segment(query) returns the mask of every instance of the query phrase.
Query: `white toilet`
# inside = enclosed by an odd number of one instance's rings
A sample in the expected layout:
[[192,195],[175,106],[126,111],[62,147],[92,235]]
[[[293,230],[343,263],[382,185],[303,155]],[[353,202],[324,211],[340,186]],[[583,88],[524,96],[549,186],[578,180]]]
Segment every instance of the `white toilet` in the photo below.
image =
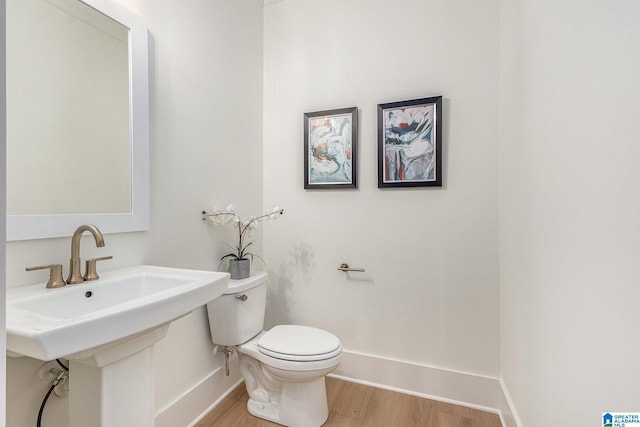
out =
[[319,427],[327,420],[328,412],[324,377],[335,369],[341,360],[342,346],[340,340],[334,335],[326,331],[311,327],[291,325],[280,325],[263,332],[268,277],[266,272],[255,272],[248,279],[230,280],[228,290],[221,296],[207,304],[212,339],[215,344],[235,347],[239,355],[240,368],[250,398],[247,405],[248,411],[253,415],[282,425],[294,427]]

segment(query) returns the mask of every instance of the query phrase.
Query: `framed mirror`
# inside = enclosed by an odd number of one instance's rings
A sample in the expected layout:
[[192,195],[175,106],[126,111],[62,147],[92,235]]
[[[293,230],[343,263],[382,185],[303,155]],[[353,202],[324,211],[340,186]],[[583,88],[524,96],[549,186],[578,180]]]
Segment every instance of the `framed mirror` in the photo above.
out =
[[79,224],[94,223],[104,233],[137,231],[149,229],[149,180],[148,43],[146,26],[141,18],[113,0],[7,0],[7,241],[70,236]]

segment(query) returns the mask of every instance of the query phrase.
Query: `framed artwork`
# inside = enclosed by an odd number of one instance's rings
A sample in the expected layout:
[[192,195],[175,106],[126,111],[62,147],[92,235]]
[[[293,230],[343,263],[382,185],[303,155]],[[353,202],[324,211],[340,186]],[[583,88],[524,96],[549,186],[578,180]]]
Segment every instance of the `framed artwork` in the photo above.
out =
[[339,109],[314,112],[304,114],[304,189],[324,189],[357,188],[357,107]]
[[400,187],[442,186],[442,96],[382,104],[378,104],[378,188]]

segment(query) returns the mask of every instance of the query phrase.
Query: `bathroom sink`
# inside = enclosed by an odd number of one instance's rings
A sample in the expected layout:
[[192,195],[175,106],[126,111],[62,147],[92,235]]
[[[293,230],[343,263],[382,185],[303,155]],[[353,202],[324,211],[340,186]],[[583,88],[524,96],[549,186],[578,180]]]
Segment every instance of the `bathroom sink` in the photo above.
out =
[[225,273],[150,266],[136,266],[101,274],[100,280],[71,285],[58,289],[46,289],[44,284],[32,285],[8,290],[6,305],[6,329],[7,349],[10,354],[27,356],[46,361],[62,357],[71,358],[75,355],[85,357],[94,349],[113,343],[121,342],[168,323],[187,314],[221,295],[227,288],[229,275]]

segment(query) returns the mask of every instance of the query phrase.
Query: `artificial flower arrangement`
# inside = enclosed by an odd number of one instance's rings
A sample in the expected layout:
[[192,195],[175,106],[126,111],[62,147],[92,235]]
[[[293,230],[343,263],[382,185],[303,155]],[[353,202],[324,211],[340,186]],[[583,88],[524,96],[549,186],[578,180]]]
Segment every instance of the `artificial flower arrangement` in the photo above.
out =
[[235,247],[230,246],[235,250],[221,257],[220,264],[227,260],[228,262],[227,271],[231,271],[234,263],[237,261],[246,260],[253,261],[254,257],[262,259],[259,255],[246,251],[253,241],[246,242],[251,231],[256,229],[259,222],[266,221],[273,221],[284,213],[284,209],[276,207],[259,216],[252,216],[241,218],[235,211],[235,205],[229,205],[223,209],[214,208],[210,211],[202,211],[202,219],[210,221],[216,226],[231,225],[237,228],[238,232],[238,241]]

